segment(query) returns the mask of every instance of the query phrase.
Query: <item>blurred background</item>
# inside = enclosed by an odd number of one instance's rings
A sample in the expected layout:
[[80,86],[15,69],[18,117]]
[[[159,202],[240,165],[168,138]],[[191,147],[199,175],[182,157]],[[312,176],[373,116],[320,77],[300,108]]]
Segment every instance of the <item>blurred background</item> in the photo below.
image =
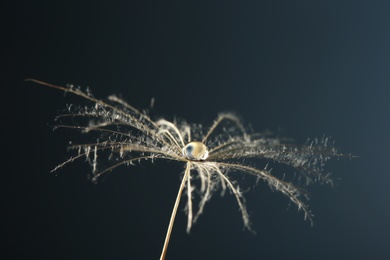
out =
[[2,158],[1,180],[3,259],[157,259],[160,254],[172,208],[179,185],[183,165],[164,161],[120,168],[96,185],[87,180],[90,168],[83,160],[73,163],[54,174],[49,171],[68,157],[67,144],[79,136],[77,131],[52,130],[53,118],[69,103],[84,104],[82,99],[22,80],[30,77],[60,85],[72,84],[91,88],[96,97],[104,98],[112,94],[119,94],[137,108],[148,108],[152,97],[156,100],[152,116],[170,119],[177,117],[208,126],[220,111],[234,111],[257,131],[282,129],[284,135],[303,143],[310,137],[331,136],[340,152],[358,155],[358,159],[333,161],[327,167],[337,181],[335,187],[315,185],[309,187],[311,198],[309,205],[315,215],[313,228],[293,206],[289,207],[287,198],[261,184],[246,193],[247,205],[257,235],[244,231],[238,207],[233,196],[215,194],[189,235],[185,233],[186,217],[181,204],[172,234],[167,259],[390,259],[390,191],[389,151],[390,113],[390,1],[341,1],[118,1],[110,3],[106,1],[14,1],[1,4],[2,117],[2,136],[5,141]]

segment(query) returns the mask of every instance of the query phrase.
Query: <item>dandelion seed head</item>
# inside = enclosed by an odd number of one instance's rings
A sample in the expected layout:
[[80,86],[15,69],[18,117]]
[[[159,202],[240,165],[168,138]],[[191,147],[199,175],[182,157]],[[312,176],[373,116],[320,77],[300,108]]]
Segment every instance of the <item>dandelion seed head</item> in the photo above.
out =
[[[93,103],[89,106],[68,105],[64,114],[56,117],[56,128],[66,128],[80,131],[90,137],[90,142],[78,144],[74,142],[70,143],[70,148],[76,150],[76,154],[54,168],[53,172],[78,159],[84,158],[92,166],[92,180],[95,181],[120,166],[131,166],[144,161],[164,160],[175,161],[185,164],[185,169],[173,209],[161,258],[164,258],[176,213],[181,197],[185,195],[187,199],[185,210],[187,214],[187,233],[191,230],[193,224],[205,210],[205,206],[215,192],[220,190],[222,196],[227,189],[236,199],[245,229],[253,230],[243,194],[244,190],[236,179],[238,175],[245,174],[254,177],[254,182],[264,181],[272,190],[280,192],[304,214],[304,218],[312,221],[313,215],[306,204],[308,197],[304,187],[314,182],[325,183],[332,183],[329,173],[323,171],[328,160],[345,156],[338,153],[332,141],[328,137],[316,138],[302,145],[294,143],[291,139],[275,136],[268,131],[258,132],[248,131],[239,117],[232,113],[221,113],[210,126],[188,123],[184,120],[176,119],[172,121],[161,118],[155,121],[144,111],[135,108],[117,96],[109,96],[108,101],[102,101],[94,97],[89,89],[84,91],[71,85],[67,87],[58,86],[36,80],[28,79],[33,82],[71,93]],[[262,168],[257,168],[252,160],[262,160],[266,165]],[[276,168],[281,165],[288,169],[278,174]],[[298,186],[297,180],[302,179],[303,186]],[[99,166],[104,161],[104,167]],[[198,200],[197,206],[193,201]]]

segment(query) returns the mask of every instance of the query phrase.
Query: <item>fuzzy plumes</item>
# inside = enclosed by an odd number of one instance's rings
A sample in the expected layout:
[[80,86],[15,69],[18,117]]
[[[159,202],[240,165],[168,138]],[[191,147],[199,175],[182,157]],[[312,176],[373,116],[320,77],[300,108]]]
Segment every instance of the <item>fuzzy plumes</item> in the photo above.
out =
[[[267,163],[287,166],[286,175],[298,174],[304,181],[303,186],[314,182],[331,183],[330,175],[323,173],[324,164],[330,159],[341,156],[325,137],[308,142],[304,145],[298,145],[286,139],[276,137],[269,133],[249,133],[240,119],[232,113],[221,113],[208,128],[178,120],[172,121],[164,119],[152,120],[148,114],[133,107],[121,98],[110,96],[107,101],[98,100],[91,93],[72,86],[66,87],[58,86],[32,79],[27,79],[30,81],[76,95],[89,102],[90,106],[81,106],[69,105],[66,112],[56,117],[57,123],[56,128],[72,128],[86,134],[91,138],[90,142],[70,145],[70,149],[76,151],[75,155],[56,167],[53,172],[75,160],[84,158],[92,166],[92,180],[96,181],[103,175],[109,173],[117,167],[124,165],[132,165],[144,160],[149,161],[160,159],[177,161],[185,164],[185,169],[171,216],[161,258],[165,257],[176,213],[182,196],[186,196],[187,232],[191,230],[192,226],[204,212],[205,206],[215,192],[220,190],[222,194],[227,190],[236,198],[245,229],[252,230],[242,190],[233,175],[246,174],[254,176],[256,180],[262,180],[274,190],[283,194],[304,213],[304,217],[312,221],[312,214],[305,202],[307,198],[304,189],[293,183],[294,178],[280,178],[267,169],[259,169],[248,163],[251,159],[260,159]],[[100,159],[110,164],[100,168]]]

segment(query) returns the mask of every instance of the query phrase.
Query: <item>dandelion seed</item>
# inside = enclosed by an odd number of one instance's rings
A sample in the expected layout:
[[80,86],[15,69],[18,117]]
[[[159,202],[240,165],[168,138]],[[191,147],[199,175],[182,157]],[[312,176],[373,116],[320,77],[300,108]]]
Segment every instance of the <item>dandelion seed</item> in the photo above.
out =
[[[85,92],[71,85],[67,87],[58,86],[33,79],[26,79],[29,81],[74,94],[93,103],[91,106],[80,107],[69,105],[66,113],[57,117],[58,124],[54,128],[73,128],[89,134],[97,134],[98,139],[86,144],[70,144],[70,149],[76,150],[76,154],[53,169],[54,171],[77,159],[85,157],[92,167],[92,180],[95,181],[103,175],[122,165],[133,165],[142,161],[160,159],[176,161],[186,164],[185,169],[173,208],[160,260],[165,258],[177,210],[184,191],[187,198],[186,208],[187,218],[187,233],[191,230],[192,226],[203,212],[206,204],[216,190],[221,190],[222,195],[227,189],[236,198],[245,229],[252,230],[242,190],[232,176],[232,173],[245,173],[253,176],[256,183],[261,180],[268,184],[271,189],[281,192],[303,212],[305,219],[312,221],[312,214],[305,202],[307,196],[302,187],[298,187],[288,180],[285,172],[279,177],[273,174],[268,164],[279,164],[288,166],[301,177],[306,185],[316,182],[331,183],[330,175],[322,172],[324,165],[330,158],[345,156],[351,158],[352,156],[339,154],[330,143],[329,138],[325,137],[308,141],[306,145],[298,145],[291,143],[289,139],[273,137],[269,132],[259,133],[249,133],[236,115],[229,113],[220,114],[210,127],[205,129],[200,125],[191,124],[178,120],[171,122],[165,119],[153,120],[145,113],[131,106],[122,99],[115,96],[109,96],[108,101],[102,101],[94,97],[88,88]],[[262,170],[247,163],[249,159],[264,159],[266,165]],[[100,170],[98,156],[102,158],[101,154],[105,154],[112,164]],[[193,200],[198,195],[199,202],[194,212]],[[154,105],[153,98],[150,107]]]

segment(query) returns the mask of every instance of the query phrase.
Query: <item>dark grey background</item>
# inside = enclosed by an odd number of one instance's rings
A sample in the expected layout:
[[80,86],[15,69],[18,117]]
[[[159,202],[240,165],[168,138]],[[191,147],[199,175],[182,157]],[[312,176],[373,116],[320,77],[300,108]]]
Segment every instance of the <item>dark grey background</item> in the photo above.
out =
[[175,116],[208,125],[220,111],[235,111],[257,130],[282,128],[285,134],[302,143],[309,137],[332,136],[341,152],[359,155],[360,159],[334,161],[328,167],[340,181],[334,187],[314,185],[309,190],[311,194],[310,207],[316,215],[313,228],[293,206],[288,209],[288,199],[261,184],[246,194],[248,207],[257,235],[244,231],[237,205],[230,194],[222,198],[216,193],[189,236],[185,233],[186,219],[181,207],[174,227],[167,259],[390,259],[389,121],[390,67],[390,2],[386,1],[128,1],[109,3],[94,1],[89,4],[69,1],[14,1],[1,6],[2,97],[2,136],[5,143],[1,174],[2,221],[3,259],[157,259],[160,253],[171,210],[180,181],[181,164],[162,162],[118,169],[98,185],[93,184],[86,178],[91,169],[81,161],[68,166],[55,175],[48,172],[68,156],[66,149],[68,141],[78,136],[77,132],[50,129],[56,114],[70,102],[79,103],[83,101],[55,90],[24,82],[24,78],[31,77],[61,85],[69,83],[91,88],[96,97],[103,98],[113,93],[120,94],[135,107],[146,108],[153,96],[157,100],[153,114],[171,119]]

